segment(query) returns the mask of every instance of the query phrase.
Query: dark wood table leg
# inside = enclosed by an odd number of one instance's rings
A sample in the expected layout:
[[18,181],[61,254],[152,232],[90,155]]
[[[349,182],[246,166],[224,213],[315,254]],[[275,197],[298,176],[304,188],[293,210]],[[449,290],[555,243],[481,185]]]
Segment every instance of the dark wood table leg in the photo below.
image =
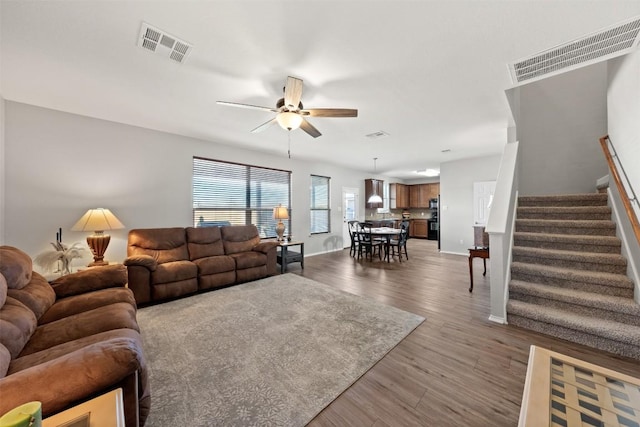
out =
[[486,258],[483,258],[483,263],[484,267],[483,276],[486,276]]
[[284,274],[285,270],[286,272],[287,258],[287,246],[285,245],[286,246],[281,246],[281,274]]
[[473,257],[470,253],[468,262],[469,262],[470,283],[469,292],[472,292],[473,290]]

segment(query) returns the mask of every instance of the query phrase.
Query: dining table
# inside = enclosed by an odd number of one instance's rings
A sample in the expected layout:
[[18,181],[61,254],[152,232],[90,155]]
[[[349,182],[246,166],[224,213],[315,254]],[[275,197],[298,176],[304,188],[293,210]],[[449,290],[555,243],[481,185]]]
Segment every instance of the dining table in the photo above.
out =
[[383,237],[386,239],[385,244],[385,258],[389,263],[391,258],[390,251],[390,243],[393,236],[399,236],[402,230],[397,228],[387,227],[376,227],[370,229],[372,237],[374,236],[379,237]]

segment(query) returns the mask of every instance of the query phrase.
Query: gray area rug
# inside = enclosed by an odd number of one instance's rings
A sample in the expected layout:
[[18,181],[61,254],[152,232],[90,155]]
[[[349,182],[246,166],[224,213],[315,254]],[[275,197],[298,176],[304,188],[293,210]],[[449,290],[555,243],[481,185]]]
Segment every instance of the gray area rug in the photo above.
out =
[[140,309],[138,315],[151,381],[151,411],[146,426],[304,426],[369,369],[423,321],[422,317],[361,297],[343,292],[294,274],[286,274]]

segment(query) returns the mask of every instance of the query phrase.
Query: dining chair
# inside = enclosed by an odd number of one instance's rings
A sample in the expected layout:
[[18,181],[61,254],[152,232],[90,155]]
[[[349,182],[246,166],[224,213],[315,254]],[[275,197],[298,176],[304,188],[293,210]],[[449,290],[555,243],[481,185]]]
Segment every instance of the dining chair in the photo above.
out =
[[365,252],[365,259],[368,254],[370,261],[373,261],[373,255],[375,255],[376,249],[380,260],[382,260],[382,252],[383,242],[372,238],[371,227],[368,225],[361,226],[361,230],[357,232],[358,242],[358,260],[362,255],[363,248]]
[[359,221],[355,220],[347,221],[348,226],[348,230],[350,238],[351,243],[350,250],[350,256],[356,256],[359,244],[357,234],[360,230]]
[[391,255],[393,258],[396,254],[396,249],[397,247],[398,257],[400,262],[402,262],[402,253],[404,248],[404,254],[407,261],[408,259],[407,247],[406,245],[409,233],[409,229],[407,225],[403,222],[401,225],[401,231],[397,239],[392,239],[390,242],[390,247],[392,252]]

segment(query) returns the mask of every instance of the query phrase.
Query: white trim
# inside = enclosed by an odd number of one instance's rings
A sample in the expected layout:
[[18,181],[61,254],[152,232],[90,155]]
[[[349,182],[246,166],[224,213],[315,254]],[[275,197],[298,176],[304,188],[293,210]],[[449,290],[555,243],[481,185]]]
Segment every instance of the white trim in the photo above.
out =
[[508,324],[506,319],[505,318],[493,315],[490,315],[488,319],[490,321],[502,324]]
[[443,254],[456,255],[468,257],[470,255],[467,253],[462,253],[449,251],[445,251],[441,250],[440,253]]

